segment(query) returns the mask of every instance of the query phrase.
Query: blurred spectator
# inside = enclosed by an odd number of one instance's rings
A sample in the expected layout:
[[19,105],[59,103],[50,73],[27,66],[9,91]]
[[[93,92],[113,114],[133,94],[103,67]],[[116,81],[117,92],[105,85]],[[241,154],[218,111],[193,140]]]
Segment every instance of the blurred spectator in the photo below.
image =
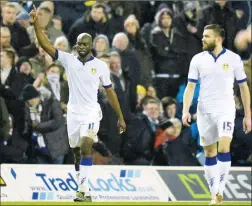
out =
[[181,133],[182,125],[182,124],[179,119],[173,118],[172,117],[169,121],[171,122],[174,128],[174,135],[173,139],[174,140],[168,141],[159,146],[156,151],[152,163],[154,164],[152,165],[181,166],[199,166],[198,160],[196,158],[191,152],[187,145],[183,142],[183,133]]
[[4,85],[11,82],[13,80],[13,76],[18,72],[15,69],[15,55],[13,50],[9,49],[4,49],[6,50],[1,51],[1,63],[0,61],[1,67],[1,84]]
[[112,57],[111,64],[113,70],[115,68],[113,68],[114,64],[118,69],[118,67],[121,67],[123,76],[125,80],[125,89],[128,102],[129,103],[131,112],[136,112],[136,103],[137,101],[136,88],[139,83],[140,73],[140,65],[135,53],[129,49],[129,42],[128,38],[125,33],[119,33],[115,35],[113,39],[112,46],[115,47],[118,51],[121,58],[120,61],[118,60],[117,64],[113,63],[113,59]]
[[187,56],[184,62],[184,68],[183,77],[187,79],[187,76],[190,62],[193,56],[198,53],[202,51],[201,44],[201,39],[198,34],[197,25],[200,10],[200,6],[198,1],[185,1],[183,2],[184,8],[183,12],[178,15],[174,20],[174,28],[176,28],[183,36],[181,44],[183,45]]
[[[177,103],[177,117],[181,119],[182,117],[183,99],[184,91],[185,93],[186,83],[188,81],[184,81],[179,87],[179,89],[178,93],[176,97]],[[196,116],[198,100],[199,96],[200,88],[200,83],[199,80],[196,84],[196,85],[192,102],[190,109],[191,110],[189,110],[192,115],[192,120],[196,120]]]
[[160,113],[159,104],[156,100],[153,101],[149,100],[144,110],[144,114],[135,117],[127,127],[127,131],[126,131],[123,143],[122,150],[122,157],[124,158],[124,162],[129,165],[149,165],[151,160],[153,156],[154,148],[155,133],[157,128],[158,122],[158,117]]
[[28,35],[25,29],[17,22],[15,22],[17,13],[17,10],[15,6],[11,3],[7,3],[2,9],[2,14],[1,12],[2,17],[2,21],[0,23],[1,26],[6,26],[9,28],[11,35],[11,44],[13,47],[18,53],[20,56],[20,49],[30,44],[29,36]]
[[152,82],[152,78],[153,64],[152,57],[150,53],[149,49],[145,40],[141,35],[139,31],[140,31],[140,26],[138,21],[134,15],[130,15],[125,21],[124,24],[124,28],[127,34],[129,41],[129,47],[134,49],[135,52],[140,64],[140,84],[143,85],[151,84]]
[[98,57],[109,52],[110,48],[109,43],[109,41],[106,35],[101,34],[96,37],[95,38],[93,41],[93,49],[95,50],[96,54],[97,58]]
[[64,36],[59,36],[61,37],[57,37],[55,41],[54,46],[55,48],[61,51],[68,52],[70,51],[68,39]]
[[[108,149],[110,150],[112,154],[118,154],[121,142],[121,139],[118,133],[118,128],[113,126],[117,124],[117,118],[111,106],[108,101],[104,90],[102,86],[99,90],[98,97],[98,102],[100,103],[103,114],[103,119],[101,120],[99,134],[98,132],[99,139],[103,141]],[[112,85],[117,95],[124,117],[125,121],[128,122],[130,117],[130,112],[126,101],[125,100],[125,93],[122,88],[119,77],[113,73],[111,71],[111,77]],[[110,55],[106,54],[102,54],[104,55],[97,57],[101,60],[107,63],[108,66],[110,66]]]
[[172,123],[167,118],[163,118],[161,122],[160,120],[159,127],[156,132],[156,136],[154,145],[154,149],[156,149],[161,145],[168,141],[171,141],[175,139],[174,135],[175,131]]
[[37,45],[39,52],[35,57],[29,59],[32,64],[32,74],[34,78],[38,78],[37,77],[39,73],[44,73],[46,67],[50,65],[53,61],[51,57],[47,54],[41,46],[37,44]]
[[54,15],[55,5],[54,7],[54,2],[52,1],[45,1],[41,2],[41,3],[39,7],[44,8],[48,8],[50,11],[50,19],[52,19]]
[[120,79],[120,83],[122,87],[122,90],[125,91],[126,87],[126,81],[124,76],[123,73],[121,66],[121,59],[119,53],[113,51],[113,52],[110,53],[110,69],[111,73],[118,77]]
[[5,144],[3,143],[9,139],[9,132],[10,128],[9,121],[9,115],[7,107],[5,101],[1,96],[0,99],[0,145]]
[[23,90],[20,96],[22,101],[26,102],[25,115],[25,122],[24,137],[29,140],[30,146],[28,152],[28,157],[40,164],[62,164],[64,160],[64,156],[68,151],[69,147],[68,142],[66,131],[66,127],[64,123],[62,110],[60,109],[60,105],[58,101],[51,96],[49,90],[46,91],[44,96],[40,97],[40,93],[31,85],[27,85]]
[[11,35],[10,31],[8,27],[1,26],[0,31],[1,43],[0,47],[1,45],[0,51],[4,50],[2,49],[11,48],[12,50],[11,41]]
[[52,21],[53,25],[57,30],[62,31],[63,24],[62,19],[59,15],[55,15],[55,17],[54,15]]
[[22,0],[20,1],[19,2],[19,3],[28,14],[30,11],[31,11],[33,3],[33,1],[26,0]]
[[146,96],[146,92],[147,94],[145,87],[141,85],[137,85],[137,110],[138,112],[142,112],[141,103],[142,105],[142,101]]
[[151,35],[151,41],[152,51],[155,68],[155,86],[157,90],[158,96],[160,99],[166,96],[170,96],[175,97],[177,93],[178,88],[180,81],[180,77],[184,72],[183,58],[182,55],[185,55],[185,51],[182,49],[184,46],[181,40],[182,36],[175,28],[174,30],[172,25],[173,21],[173,14],[171,10],[167,8],[165,8],[156,13],[155,19],[158,26],[153,29]]
[[26,29],[31,26],[30,22],[30,18],[28,13],[24,12],[22,12],[18,14],[16,18],[16,20],[22,27]]
[[239,31],[235,38],[235,46],[239,51],[243,51],[247,49],[249,44],[252,42],[252,24],[250,24],[247,28],[247,29]]
[[26,58],[25,57],[21,57],[17,63],[16,65],[17,69],[17,70],[20,74],[24,74],[27,79],[27,84],[33,84],[34,80],[34,79],[31,74],[32,69],[32,65],[30,61]]
[[162,100],[162,104],[164,112],[163,116],[169,119],[172,118],[176,118],[177,116],[177,103],[175,99],[171,97],[164,97]]
[[54,63],[53,64],[52,64],[46,69],[45,74],[46,74],[43,79],[40,79],[40,82],[37,86],[36,84],[37,87],[44,86],[50,91],[51,91],[53,96],[61,103],[61,107],[63,110],[65,114],[67,110],[67,104],[69,97],[68,85],[66,81],[60,81],[60,73],[63,69],[61,65]]
[[152,97],[156,99],[157,99],[157,93],[155,87],[151,85],[147,85],[146,87],[147,95],[148,96]]
[[221,25],[222,28],[224,28],[226,36],[223,43],[223,46],[231,50],[235,49],[234,48],[234,41],[236,34],[238,31],[238,19],[235,13],[231,7],[231,3],[225,0],[221,0],[223,1],[216,1],[210,6],[202,10],[199,19],[198,25],[197,27],[199,31],[200,38],[202,38],[203,31],[205,26],[209,24],[217,24]]
[[[37,16],[38,20],[37,20],[39,25],[48,35],[48,37],[52,43],[54,43],[57,37],[64,36],[64,33],[61,31],[53,27],[51,20],[52,20],[52,16],[51,15],[52,11],[47,7],[40,7],[36,9],[38,14]],[[35,31],[33,26],[31,26],[27,28],[31,42],[35,42],[36,37],[35,35]]]
[[93,147],[92,156],[93,164],[96,165],[106,165],[111,157],[112,154],[111,153],[108,149],[103,143],[99,142],[98,143],[94,143]]
[[93,39],[99,34],[103,34],[108,36],[110,39],[110,30],[108,21],[106,15],[105,17],[104,5],[100,3],[96,3],[98,4],[93,5],[91,11],[86,13],[84,16],[76,20],[69,30],[68,37],[71,46],[73,46],[76,42],[77,36],[81,33],[85,32],[90,34],[91,35]]

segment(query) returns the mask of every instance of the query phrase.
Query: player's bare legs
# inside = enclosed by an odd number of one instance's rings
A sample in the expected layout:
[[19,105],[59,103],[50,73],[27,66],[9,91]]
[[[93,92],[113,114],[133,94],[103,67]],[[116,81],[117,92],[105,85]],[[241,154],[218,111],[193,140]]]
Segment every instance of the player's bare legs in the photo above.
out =
[[226,180],[230,170],[231,166],[231,159],[230,150],[231,138],[226,136],[220,137],[220,138],[218,146],[218,165],[220,173],[220,178],[219,189],[218,193],[216,197],[216,201],[220,204],[223,200],[223,193],[225,186]]
[[205,156],[206,158],[204,168],[205,172],[205,176],[206,178],[210,189],[212,200],[210,204],[216,204],[215,198],[218,193],[219,185],[219,171],[217,163],[217,143],[213,143],[213,144],[204,147]]
[[74,160],[76,175],[77,182],[79,185],[79,181],[80,165],[80,161],[81,157],[80,152],[80,147],[75,147],[77,148],[72,148],[72,149],[74,156]]
[[88,184],[89,176],[91,172],[92,162],[92,148],[94,141],[92,138],[86,137],[82,137],[80,141],[80,155],[81,159],[80,160],[80,166],[79,185],[77,194],[77,198],[73,201],[86,201],[84,202],[92,201],[90,193],[89,185]]

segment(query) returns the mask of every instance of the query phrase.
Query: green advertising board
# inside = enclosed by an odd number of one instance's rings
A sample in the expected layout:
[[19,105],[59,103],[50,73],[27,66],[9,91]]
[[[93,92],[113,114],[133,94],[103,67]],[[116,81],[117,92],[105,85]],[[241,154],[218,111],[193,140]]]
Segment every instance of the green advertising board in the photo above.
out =
[[[171,192],[175,197],[177,201],[207,201],[211,199],[208,185],[205,179],[204,174],[203,168],[200,170],[194,170],[193,168],[184,170],[182,168],[177,170],[175,169],[169,170],[171,169],[156,169],[165,183]],[[224,197],[225,201],[251,201],[251,169],[249,168],[246,170],[237,170],[239,171],[232,170],[229,175],[226,182],[226,187],[224,193]]]

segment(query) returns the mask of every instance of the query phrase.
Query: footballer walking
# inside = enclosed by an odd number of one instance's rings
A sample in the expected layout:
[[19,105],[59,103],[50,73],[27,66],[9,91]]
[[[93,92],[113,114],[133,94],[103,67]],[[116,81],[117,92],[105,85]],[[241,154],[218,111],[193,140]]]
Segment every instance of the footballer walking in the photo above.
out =
[[222,44],[225,37],[225,31],[219,25],[213,24],[205,26],[202,40],[203,46],[203,51],[192,58],[190,65],[188,77],[188,83],[184,95],[183,115],[182,120],[184,125],[188,126],[191,121],[191,117],[189,110],[192,100],[196,83],[198,81],[200,81],[200,92],[197,111],[197,123],[200,135],[200,144],[203,146],[206,158],[204,168],[205,174],[210,190],[212,198],[211,205],[222,203],[223,199],[223,193],[227,177],[229,173],[231,166],[230,144],[231,144],[234,129],[235,111],[235,104],[233,88],[235,79],[239,85],[243,105],[245,114],[243,122],[243,128],[245,133],[251,132],[251,121],[250,96],[242,61],[240,56],[227,49],[223,48]]

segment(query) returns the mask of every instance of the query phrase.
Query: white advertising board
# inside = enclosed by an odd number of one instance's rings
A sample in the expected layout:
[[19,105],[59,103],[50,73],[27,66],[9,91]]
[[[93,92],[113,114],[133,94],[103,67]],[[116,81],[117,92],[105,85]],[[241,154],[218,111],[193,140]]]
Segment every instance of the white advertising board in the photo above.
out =
[[[165,202],[174,200],[174,198],[154,167],[129,166],[125,167],[119,166],[93,166],[89,183],[93,200],[95,202],[103,201],[108,202],[145,202]],[[5,179],[7,185],[5,189],[6,196],[1,201],[73,201],[76,191],[78,187],[74,170],[74,166],[68,165],[17,165],[3,164],[1,167],[1,173]]]

